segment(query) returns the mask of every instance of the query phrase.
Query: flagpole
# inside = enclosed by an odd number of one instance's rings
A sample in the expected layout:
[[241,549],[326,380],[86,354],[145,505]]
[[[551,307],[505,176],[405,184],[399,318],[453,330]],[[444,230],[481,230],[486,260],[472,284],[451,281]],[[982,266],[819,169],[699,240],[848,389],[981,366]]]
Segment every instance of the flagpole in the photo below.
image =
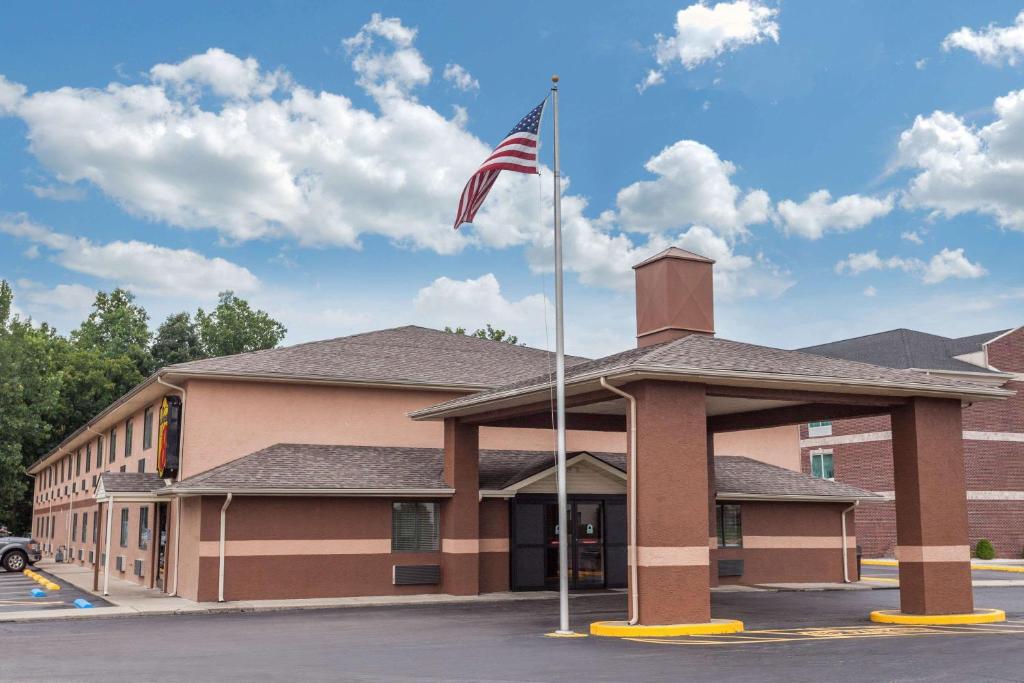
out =
[[566,470],[565,395],[564,329],[563,308],[563,274],[561,220],[561,194],[558,115],[558,75],[553,75],[552,80],[553,137],[554,229],[555,279],[556,374],[557,473],[559,567],[559,625],[558,634],[565,635],[572,633],[569,622],[568,597],[568,527],[570,523],[568,516]]

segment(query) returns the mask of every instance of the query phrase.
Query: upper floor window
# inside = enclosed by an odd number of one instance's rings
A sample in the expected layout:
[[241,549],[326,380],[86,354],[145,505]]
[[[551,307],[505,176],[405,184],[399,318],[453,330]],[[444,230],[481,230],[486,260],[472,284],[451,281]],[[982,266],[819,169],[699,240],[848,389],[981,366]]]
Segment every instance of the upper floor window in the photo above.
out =
[[154,427],[153,418],[153,409],[151,405],[145,409],[143,419],[143,450],[147,450],[152,447],[153,427]]
[[742,533],[740,504],[720,504],[716,505],[718,545],[721,548],[742,547]]
[[126,548],[128,547],[129,525],[129,512],[128,508],[122,508],[120,520],[120,547]]
[[75,462],[75,477],[79,476],[81,473],[81,454],[80,450],[76,451]]
[[811,474],[816,478],[834,480],[833,452],[829,451],[820,451],[810,453]]
[[109,450],[108,454],[109,456],[108,460],[111,464],[115,461],[116,453],[116,449],[117,433],[116,429],[111,429],[109,435]]
[[808,436],[813,437],[832,436],[832,421],[817,421],[808,423]]
[[102,465],[103,438],[102,436],[98,436],[97,439],[96,456],[96,460],[95,464],[98,470]]
[[436,552],[439,548],[439,507],[437,503],[429,502],[394,502],[392,520],[392,552]]
[[125,423],[125,432],[124,455],[127,457],[132,455],[133,437],[133,420],[129,418]]
[[86,445],[85,460],[85,472],[87,473],[91,470],[92,452],[91,443]]

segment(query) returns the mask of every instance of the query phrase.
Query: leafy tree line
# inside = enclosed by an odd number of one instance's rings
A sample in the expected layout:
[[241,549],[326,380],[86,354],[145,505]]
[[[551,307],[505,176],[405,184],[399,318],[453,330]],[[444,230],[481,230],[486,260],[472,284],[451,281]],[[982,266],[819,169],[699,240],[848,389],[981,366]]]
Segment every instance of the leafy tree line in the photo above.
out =
[[518,345],[519,341],[516,335],[509,334],[506,330],[494,328],[491,324],[487,323],[485,328],[479,328],[469,335],[466,328],[461,326],[453,328],[449,326],[444,327],[444,331],[448,333],[473,336],[482,339],[507,343],[513,345]]
[[9,283],[0,279],[0,526],[6,525],[16,532],[28,531],[31,523],[31,482],[24,469],[92,417],[160,367],[193,360],[277,347],[287,329],[262,310],[255,309],[229,291],[222,292],[214,310],[173,313],[151,333],[148,314],[131,292],[121,289],[98,293],[87,318],[65,338],[45,322],[37,323],[13,313],[13,293]]

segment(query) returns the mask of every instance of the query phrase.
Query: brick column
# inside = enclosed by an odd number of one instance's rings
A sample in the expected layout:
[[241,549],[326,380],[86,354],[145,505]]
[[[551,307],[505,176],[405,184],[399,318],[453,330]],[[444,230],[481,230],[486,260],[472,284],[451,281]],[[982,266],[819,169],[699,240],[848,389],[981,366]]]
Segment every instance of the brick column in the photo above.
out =
[[637,434],[638,448],[637,469],[637,522],[639,625],[660,625],[710,622],[709,561],[708,447],[707,442],[704,386],[671,382],[641,381],[627,389],[637,397]]
[[892,434],[897,532],[896,556],[900,563],[901,612],[921,615],[968,613],[973,611],[966,501],[965,471],[962,439],[961,408],[959,400],[914,398],[908,404],[892,410]]
[[443,503],[441,519],[442,588],[446,593],[460,595],[474,595],[479,593],[479,428],[474,425],[463,425],[456,419],[446,419],[444,423],[444,478],[446,483],[455,490],[454,496]]

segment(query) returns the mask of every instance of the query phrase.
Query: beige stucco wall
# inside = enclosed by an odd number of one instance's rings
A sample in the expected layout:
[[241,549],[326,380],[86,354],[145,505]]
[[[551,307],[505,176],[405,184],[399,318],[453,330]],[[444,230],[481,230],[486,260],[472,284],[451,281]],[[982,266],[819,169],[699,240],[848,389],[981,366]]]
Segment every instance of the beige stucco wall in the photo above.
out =
[[735,432],[716,433],[714,437],[714,447],[716,455],[741,455],[791,470],[800,471],[799,425],[786,426]]
[[[184,421],[183,461],[180,476],[186,478],[276,443],[297,443],[427,447],[443,448],[443,426],[441,422],[415,422],[406,417],[410,411],[436,404],[459,395],[454,393],[422,390],[226,381],[193,380],[188,382]],[[554,439],[550,430],[482,428],[480,440],[481,448],[544,450],[553,448]],[[625,433],[571,432],[567,438],[569,450],[624,451]]]

